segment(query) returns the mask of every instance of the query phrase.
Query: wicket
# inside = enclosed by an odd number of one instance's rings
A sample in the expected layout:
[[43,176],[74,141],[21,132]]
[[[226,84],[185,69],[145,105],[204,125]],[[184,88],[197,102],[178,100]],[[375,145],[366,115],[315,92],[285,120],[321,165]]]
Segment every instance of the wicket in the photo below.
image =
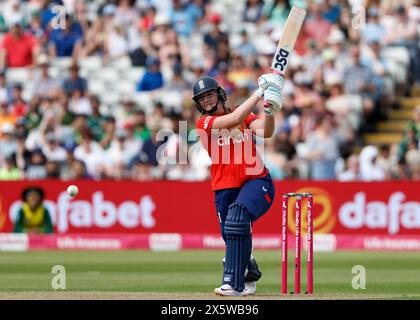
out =
[[295,209],[295,254],[294,277],[294,293],[299,295],[301,287],[300,281],[301,277],[300,271],[301,269],[301,227],[302,205],[302,198],[307,199],[307,290],[307,294],[313,294],[313,219],[312,215],[313,205],[313,195],[310,193],[289,193],[283,194],[282,211],[282,243],[281,247],[282,251],[282,279],[281,290],[282,294],[287,294],[287,282],[288,260],[288,214],[289,198],[296,198]]

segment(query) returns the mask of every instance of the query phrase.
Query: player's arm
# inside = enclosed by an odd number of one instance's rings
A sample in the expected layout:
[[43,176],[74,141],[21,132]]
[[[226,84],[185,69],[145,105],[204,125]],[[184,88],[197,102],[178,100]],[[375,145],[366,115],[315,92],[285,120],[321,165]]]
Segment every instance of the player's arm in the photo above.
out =
[[45,233],[53,233],[53,226],[50,215],[49,210],[45,208],[44,226],[42,229],[42,232]]
[[259,101],[260,101],[261,97],[256,94],[254,94],[250,97],[243,103],[232,112],[232,113],[222,116],[216,118],[213,123],[212,128],[217,129],[227,128],[228,129],[236,126],[243,122],[246,118],[256,106]]
[[7,53],[5,48],[1,46],[0,47],[0,68],[5,68],[6,66],[6,57]]
[[252,122],[249,126],[249,127],[255,135],[260,136],[265,138],[269,138],[273,135],[275,126],[274,116],[273,115],[269,115],[265,114],[263,119],[257,119]]
[[24,228],[24,215],[22,207],[18,212],[18,213],[14,226],[13,232],[16,233],[22,233]]
[[252,130],[255,135],[260,136],[266,138],[270,138],[273,134],[275,126],[274,116],[275,112],[279,111],[282,108],[281,90],[283,84],[282,82],[281,87],[273,86],[269,86],[264,93],[264,118],[255,120],[249,124],[249,128]]
[[[220,117],[218,117],[214,120],[212,128],[217,129],[227,128],[228,129],[236,126],[242,123],[251,112],[256,106],[265,93],[266,90],[271,90],[276,87],[280,91],[284,83],[284,79],[282,76],[272,73],[260,76],[258,80],[259,89],[250,97],[243,103],[231,113]],[[264,98],[267,102],[265,95]]]

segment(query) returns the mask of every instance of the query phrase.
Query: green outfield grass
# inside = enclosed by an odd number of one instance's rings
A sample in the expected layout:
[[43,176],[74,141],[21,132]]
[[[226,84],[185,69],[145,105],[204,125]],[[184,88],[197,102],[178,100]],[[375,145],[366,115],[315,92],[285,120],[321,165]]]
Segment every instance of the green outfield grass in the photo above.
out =
[[[6,293],[32,291],[53,291],[51,287],[52,274],[51,270],[54,265],[63,265],[66,270],[66,279],[67,291],[120,292],[146,292],[179,294],[186,293],[211,293],[214,287],[218,286],[221,279],[223,251],[217,250],[192,250],[177,252],[155,252],[131,250],[129,251],[34,251],[23,253],[0,253],[0,297]],[[331,253],[315,253],[314,274],[315,298],[353,297],[386,298],[420,299],[420,252],[402,252],[342,251]],[[270,250],[261,250],[253,252],[264,275],[258,284],[258,293],[263,296],[280,298],[280,282],[281,276],[280,251]],[[366,290],[356,290],[352,289],[352,267],[360,264],[366,268]],[[306,288],[306,269],[302,268],[302,290]],[[289,280],[293,279],[291,264],[289,270]],[[288,262],[293,263],[292,251]],[[306,264],[302,256],[302,267]],[[290,282],[288,288],[293,288]]]

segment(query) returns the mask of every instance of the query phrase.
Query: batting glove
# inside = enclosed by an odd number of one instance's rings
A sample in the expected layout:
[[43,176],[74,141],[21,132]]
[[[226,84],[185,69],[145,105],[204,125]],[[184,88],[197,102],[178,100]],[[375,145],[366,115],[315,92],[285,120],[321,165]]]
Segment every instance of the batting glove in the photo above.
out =
[[269,73],[263,75],[258,78],[258,84],[259,88],[257,89],[256,93],[260,98],[263,97],[264,93],[269,86],[277,87],[280,91],[283,87],[284,81],[285,81],[283,77],[277,74],[273,73]]
[[281,90],[277,87],[271,85],[265,90],[264,95],[264,111],[266,115],[273,115],[275,111],[276,112],[280,110],[282,106]]

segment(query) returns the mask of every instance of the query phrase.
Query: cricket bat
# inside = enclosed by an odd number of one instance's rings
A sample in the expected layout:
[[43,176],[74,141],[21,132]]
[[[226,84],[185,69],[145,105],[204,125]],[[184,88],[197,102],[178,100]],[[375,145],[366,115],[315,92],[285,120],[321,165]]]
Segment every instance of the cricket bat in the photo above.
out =
[[306,15],[306,11],[296,6],[293,6],[290,12],[284,27],[283,33],[278,45],[275,55],[273,59],[271,68],[273,72],[283,76],[288,66],[289,60],[294,47],[301,28]]

